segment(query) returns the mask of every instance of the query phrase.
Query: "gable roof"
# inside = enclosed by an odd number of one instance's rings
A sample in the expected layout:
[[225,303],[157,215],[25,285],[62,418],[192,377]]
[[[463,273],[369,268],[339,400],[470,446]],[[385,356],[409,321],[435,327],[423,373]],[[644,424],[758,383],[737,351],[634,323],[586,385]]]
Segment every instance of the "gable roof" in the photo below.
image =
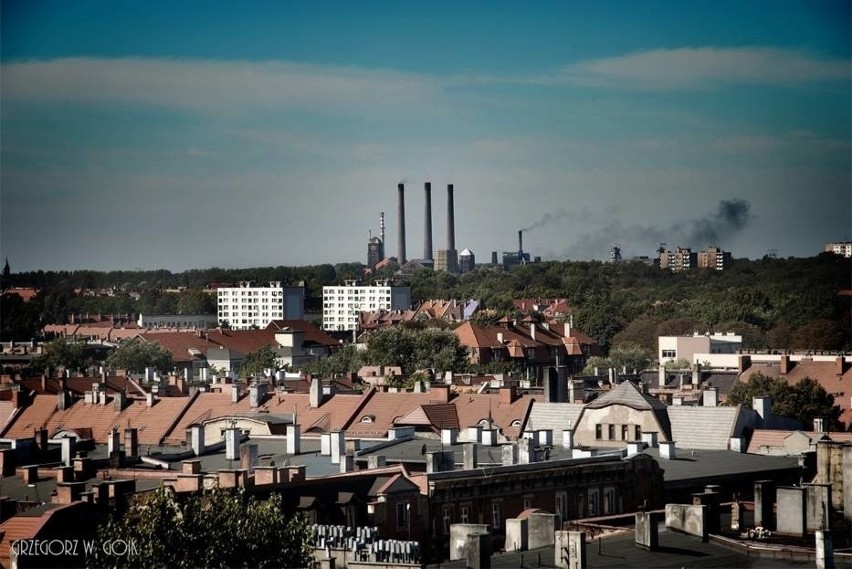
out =
[[339,345],[338,341],[306,320],[300,319],[283,319],[279,320],[272,320],[266,328],[277,331],[288,328],[302,333],[304,342],[311,343],[327,347],[334,347]]
[[630,381],[625,381],[586,405],[587,408],[593,409],[597,409],[612,405],[622,405],[630,407],[637,410],[666,410],[666,405],[658,399],[652,396],[642,393],[637,386]]
[[484,393],[480,394],[463,394],[454,398],[451,402],[456,408],[460,429],[476,425],[490,416],[493,426],[501,430],[504,436],[510,439],[518,438],[528,418],[529,412],[535,399],[529,395],[522,395],[509,404],[501,402],[501,394],[493,393]]

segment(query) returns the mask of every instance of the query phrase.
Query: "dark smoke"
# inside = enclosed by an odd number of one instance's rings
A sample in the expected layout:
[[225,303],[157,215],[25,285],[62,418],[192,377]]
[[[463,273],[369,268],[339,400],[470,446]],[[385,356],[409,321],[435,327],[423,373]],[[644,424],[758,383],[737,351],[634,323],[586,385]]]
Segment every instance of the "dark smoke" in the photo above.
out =
[[567,217],[571,214],[568,212],[561,208],[560,208],[555,211],[546,213],[539,220],[532,224],[520,229],[525,233],[545,226],[553,222],[558,221]]
[[655,255],[655,250],[660,243],[665,243],[670,251],[679,246],[690,247],[695,251],[713,245],[724,247],[722,240],[729,241],[754,218],[748,201],[736,198],[730,200],[721,200],[714,212],[698,219],[677,223],[669,227],[636,225],[629,225],[611,216],[594,215],[590,212],[576,212],[581,215],[574,216],[562,210],[546,215],[531,227],[539,227],[557,219],[569,218],[587,226],[594,225],[595,229],[587,231],[572,239],[572,243],[562,252],[562,256],[576,259],[591,258],[606,259],[610,248],[615,243],[621,243],[623,256],[627,258],[633,255]]
[[696,221],[688,234],[687,241],[690,247],[701,247],[711,244],[717,244],[721,237],[733,234],[741,230],[751,218],[749,201],[736,198],[731,200],[722,200],[718,205],[716,212]]

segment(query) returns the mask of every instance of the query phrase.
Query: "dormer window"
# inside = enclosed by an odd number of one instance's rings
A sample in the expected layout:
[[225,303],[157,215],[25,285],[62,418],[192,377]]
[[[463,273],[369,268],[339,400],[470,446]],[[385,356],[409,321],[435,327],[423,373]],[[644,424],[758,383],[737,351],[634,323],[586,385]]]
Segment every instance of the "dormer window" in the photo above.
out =
[[373,423],[375,420],[375,416],[371,415],[364,415],[360,420],[361,423]]

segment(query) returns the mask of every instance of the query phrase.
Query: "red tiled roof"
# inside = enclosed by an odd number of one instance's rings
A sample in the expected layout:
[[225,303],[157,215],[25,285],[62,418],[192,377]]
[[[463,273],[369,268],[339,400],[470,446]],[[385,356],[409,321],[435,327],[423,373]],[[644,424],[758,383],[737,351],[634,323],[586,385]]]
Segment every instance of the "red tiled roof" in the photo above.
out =
[[155,445],[160,444],[176,419],[182,415],[191,398],[187,397],[172,397],[156,400],[152,407],[148,407],[145,401],[128,401],[126,407],[120,412],[116,411],[111,398],[105,405],[88,403],[78,400],[64,410],[57,410],[57,398],[52,395],[36,395],[33,401],[4,432],[3,436],[9,438],[25,438],[32,437],[35,430],[46,427],[50,436],[60,430],[90,428],[95,441],[99,443],[107,443],[107,435],[114,427],[120,430],[130,427],[138,427],[139,444]]
[[840,370],[842,373],[838,374],[837,360],[827,361],[803,360],[799,361],[790,361],[788,373],[782,374],[778,363],[771,364],[757,363],[752,365],[742,372],[739,379],[746,382],[753,373],[760,373],[766,376],[785,379],[789,385],[794,385],[806,377],[810,377],[822,386],[826,392],[835,398],[835,404],[841,408],[842,412],[840,419],[847,426],[852,425],[852,386],[852,365],[843,359]]
[[169,441],[180,442],[184,440],[186,428],[191,424],[234,415],[249,415],[254,412],[260,414],[260,409],[271,414],[291,414],[295,412],[303,433],[312,430],[324,432],[342,429],[362,403],[371,395],[370,391],[364,394],[337,394],[325,397],[321,405],[317,408],[310,407],[310,395],[303,393],[273,393],[267,396],[258,409],[251,409],[248,396],[244,396],[236,403],[231,402],[231,392],[215,392],[198,393],[197,398],[171,431],[168,437]]
[[[397,420],[405,416],[420,405],[426,405],[441,402],[436,400],[436,394],[426,392],[422,393],[405,392],[401,393],[375,392],[358,413],[354,415],[346,426],[347,435],[367,437],[385,437],[389,429],[395,426]],[[360,422],[363,417],[370,416],[372,420],[368,422]]]
[[[527,418],[531,406],[534,399],[528,395],[520,396],[510,404],[500,403],[500,394],[472,394],[468,395],[459,395],[450,402],[456,406],[460,428],[477,425],[483,420],[487,420],[490,414],[493,426],[502,430],[504,436],[511,439],[517,438]],[[516,421],[519,425],[513,425]]]
[[278,330],[285,328],[289,328],[302,333],[305,342],[312,342],[316,344],[328,347],[339,346],[339,342],[335,339],[306,320],[286,320],[273,320],[267,327],[267,329]]
[[175,363],[183,363],[192,362],[195,358],[190,352],[190,350],[197,350],[203,354],[206,354],[208,348],[219,346],[216,342],[209,339],[202,334],[194,332],[172,332],[146,332],[140,336],[147,342],[152,342],[158,344],[170,352]]

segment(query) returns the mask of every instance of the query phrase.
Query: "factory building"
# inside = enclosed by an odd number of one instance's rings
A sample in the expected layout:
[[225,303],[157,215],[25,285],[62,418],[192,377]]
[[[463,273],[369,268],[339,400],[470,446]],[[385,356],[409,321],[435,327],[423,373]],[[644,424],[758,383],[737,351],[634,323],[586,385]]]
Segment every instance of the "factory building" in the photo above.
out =
[[464,274],[470,272],[475,268],[475,256],[473,252],[469,249],[465,248],[459,255],[459,273]]

